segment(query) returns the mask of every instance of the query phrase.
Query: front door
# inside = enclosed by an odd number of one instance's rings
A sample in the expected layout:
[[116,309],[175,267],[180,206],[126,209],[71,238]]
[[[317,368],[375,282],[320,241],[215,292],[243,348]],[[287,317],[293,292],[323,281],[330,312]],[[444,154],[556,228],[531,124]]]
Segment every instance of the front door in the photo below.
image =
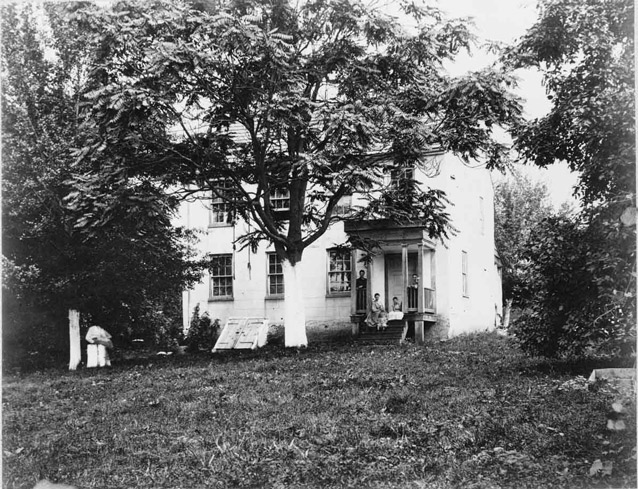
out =
[[[404,287],[409,284],[403,284],[402,263],[402,254],[385,254],[386,297],[385,298],[387,310],[390,310],[393,297],[398,297],[399,301],[403,302],[404,294]],[[417,274],[418,262],[417,253],[408,253],[408,282],[413,274]],[[407,313],[407,304],[403,304],[403,311]]]

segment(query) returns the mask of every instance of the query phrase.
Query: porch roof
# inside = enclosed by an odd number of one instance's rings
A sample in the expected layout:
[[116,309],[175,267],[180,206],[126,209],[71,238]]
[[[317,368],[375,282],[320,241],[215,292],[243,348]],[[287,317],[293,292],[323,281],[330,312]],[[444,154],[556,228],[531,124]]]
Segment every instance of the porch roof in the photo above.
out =
[[344,230],[349,235],[354,235],[366,239],[378,241],[382,244],[422,244],[430,248],[435,248],[435,243],[427,234],[424,223],[419,221],[410,223],[405,223],[399,224],[388,219],[378,219],[376,220],[348,220],[344,222]]

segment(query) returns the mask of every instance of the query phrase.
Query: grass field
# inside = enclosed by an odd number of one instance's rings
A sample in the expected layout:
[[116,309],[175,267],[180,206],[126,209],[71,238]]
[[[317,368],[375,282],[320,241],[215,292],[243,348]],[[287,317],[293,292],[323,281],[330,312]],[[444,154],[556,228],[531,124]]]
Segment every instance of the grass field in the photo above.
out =
[[[635,401],[624,396],[626,431],[608,432],[606,415],[621,394],[606,383],[589,386],[580,375],[588,375],[594,365],[524,358],[507,339],[491,333],[464,337],[428,346],[362,346],[350,342],[318,343],[297,352],[274,344],[258,351],[156,358],[118,362],[110,369],[69,372],[62,368],[31,372],[6,372],[3,379],[3,487],[30,488],[42,477],[87,488],[311,487],[444,488],[636,487],[636,460]],[[597,459],[601,471],[590,470]]]

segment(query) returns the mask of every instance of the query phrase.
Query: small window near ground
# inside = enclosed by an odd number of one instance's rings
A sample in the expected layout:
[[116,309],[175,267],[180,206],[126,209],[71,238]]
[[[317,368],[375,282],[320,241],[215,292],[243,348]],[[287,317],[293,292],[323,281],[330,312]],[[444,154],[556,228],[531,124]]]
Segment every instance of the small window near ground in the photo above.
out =
[[351,255],[349,250],[328,250],[328,295],[340,295],[349,294],[351,290]]
[[282,263],[280,257],[275,253],[268,253],[268,267],[267,274],[268,292],[268,296],[279,296],[284,294],[284,279]]
[[212,258],[212,264],[210,269],[211,277],[211,299],[233,299],[233,265],[232,254],[224,254],[222,255],[214,255]]

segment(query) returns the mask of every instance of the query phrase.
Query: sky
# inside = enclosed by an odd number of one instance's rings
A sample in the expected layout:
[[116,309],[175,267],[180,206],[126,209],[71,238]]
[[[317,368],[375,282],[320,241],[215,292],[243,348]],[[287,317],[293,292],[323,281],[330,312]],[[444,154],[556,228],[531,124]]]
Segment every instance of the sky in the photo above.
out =
[[[536,0],[440,0],[437,6],[453,17],[472,17],[475,25],[475,31],[479,39],[510,43],[523,36],[527,29],[533,25],[538,13]],[[518,170],[536,180],[544,182],[548,187],[553,205],[556,209],[564,202],[576,203],[572,196],[573,187],[577,180],[576,175],[571,173],[565,163],[557,163],[549,168],[541,169],[527,165],[518,167]],[[518,72],[519,80],[518,95],[525,99],[524,107],[526,116],[532,118],[542,117],[550,109],[550,103],[546,97],[540,74],[531,70]],[[470,55],[466,54],[461,55],[453,66],[447,67],[451,75],[460,75],[467,71],[474,71],[494,62],[495,56],[479,52],[475,52]],[[495,173],[493,179],[498,180],[501,176]]]

